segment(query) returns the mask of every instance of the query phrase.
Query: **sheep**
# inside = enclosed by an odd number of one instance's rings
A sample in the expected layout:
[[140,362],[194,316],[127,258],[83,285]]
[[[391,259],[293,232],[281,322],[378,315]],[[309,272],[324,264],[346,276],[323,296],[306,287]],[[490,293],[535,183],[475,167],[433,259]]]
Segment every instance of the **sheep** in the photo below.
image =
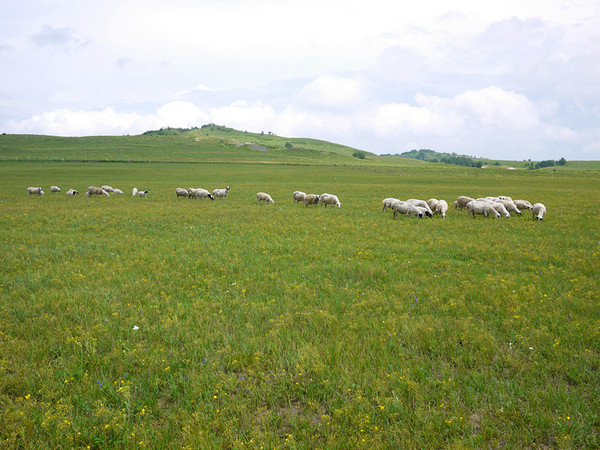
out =
[[440,214],[440,216],[444,219],[446,218],[446,214],[448,210],[448,205],[446,201],[444,200],[439,200],[435,206],[434,213]]
[[416,209],[421,213],[419,216],[420,218],[427,217],[432,218],[433,216],[433,214],[430,209],[420,206],[415,206]]
[[261,201],[265,201],[267,203],[274,204],[274,200],[272,198],[269,194],[262,192],[260,192],[256,194],[256,197],[259,205]]
[[101,196],[104,195],[108,197],[110,196],[108,192],[101,188],[99,188],[95,186],[89,186],[86,193],[86,197],[91,197],[89,196],[97,195]]
[[511,197],[505,196],[499,196],[498,199],[501,200],[513,201]]
[[50,192],[53,193],[57,193],[61,191],[61,190],[58,186],[52,185],[50,188]]
[[306,205],[304,206],[314,205],[318,205],[320,197],[320,195],[312,194],[307,194],[302,201]]
[[72,196],[70,197],[77,195],[78,193],[78,191],[73,189],[69,189],[66,193],[67,196]]
[[434,199],[436,198],[432,198],[428,200],[427,203],[430,209],[435,212],[436,207],[439,201],[440,200]]
[[30,195],[43,195],[43,191],[41,187],[29,187],[28,186],[27,191],[29,194]]
[[502,203],[508,211],[509,212],[515,212],[515,213],[520,215],[522,211],[520,211],[512,200],[507,200],[500,198],[498,198],[498,203]]
[[228,186],[224,189],[214,189],[213,192],[213,197],[217,198],[218,197],[223,198],[227,197],[230,187]]
[[492,207],[490,203],[482,201],[473,200],[466,204],[466,209],[472,213],[474,219],[476,214],[483,215],[487,218],[490,213],[495,218],[500,218],[500,214]]
[[328,204],[332,206],[337,206],[339,209],[341,206],[341,204],[337,196],[335,195],[325,193],[321,195],[318,202],[324,204],[325,208],[326,208]]
[[532,210],[532,219],[534,220],[543,221],[544,216],[546,213],[546,208],[544,204],[540,203],[537,203],[533,205]]
[[525,200],[514,200],[514,202],[518,209],[523,210],[532,210],[533,206],[532,205],[529,201]]
[[393,209],[393,204],[398,201],[399,201],[399,199],[393,198],[387,198],[382,201],[382,208],[381,212],[383,213],[387,208]]
[[210,192],[205,189],[199,188],[189,188],[188,191],[190,195],[190,198],[201,198],[201,199],[205,198],[209,198],[214,201],[214,196],[209,193]]
[[307,194],[305,192],[299,191],[294,191],[293,196],[294,203],[295,202],[303,202],[303,201]]
[[113,192],[116,194],[123,194],[123,191],[119,189],[115,188],[114,187]]
[[453,205],[455,209],[459,209],[459,203],[458,201],[454,201],[453,204]]
[[190,198],[190,194],[188,190],[186,189],[180,188],[176,188],[176,194],[177,198],[181,197]]
[[138,197],[143,198],[147,198],[147,193],[150,191],[146,190],[138,190],[136,194]]
[[504,204],[500,202],[490,202],[491,206],[500,214],[506,218],[510,218],[510,214]]
[[407,202],[411,203],[416,206],[421,207],[426,209],[431,216],[428,217],[432,217],[433,213],[427,202],[423,201],[425,200],[413,199],[408,199]]
[[135,186],[132,190],[132,196],[136,196],[138,191],[138,190]]
[[460,196],[457,198],[458,208],[456,209],[465,209],[467,204],[471,201],[475,200],[474,199],[470,197],[466,196]]
[[114,193],[114,189],[110,186],[108,185],[105,185],[101,186],[101,189],[105,189],[104,190],[109,193]]
[[394,211],[393,218],[397,218],[396,217],[398,213],[416,217],[423,218],[424,215],[423,212],[419,211],[415,205],[409,202],[405,202],[400,200],[396,200],[391,206]]

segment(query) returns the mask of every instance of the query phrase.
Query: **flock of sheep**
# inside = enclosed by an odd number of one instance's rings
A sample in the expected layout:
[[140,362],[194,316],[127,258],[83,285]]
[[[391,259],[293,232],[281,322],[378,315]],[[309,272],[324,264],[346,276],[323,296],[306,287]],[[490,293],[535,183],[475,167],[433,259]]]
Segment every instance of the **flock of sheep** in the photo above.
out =
[[[506,196],[478,198],[474,199],[467,196],[460,196],[453,203],[454,208],[458,210],[467,209],[473,216],[480,215],[496,218],[504,217],[509,218],[511,213],[522,214],[522,210],[531,210],[533,219],[542,221],[546,213],[546,207],[541,203],[532,204],[526,200],[514,200],[510,197]],[[448,203],[444,200],[438,200],[434,198],[428,200],[410,199],[403,201],[396,198],[387,198],[382,201],[382,213],[387,209],[392,209],[394,218],[399,214],[421,218],[428,217],[432,218],[436,213],[445,219],[448,211]],[[325,193],[320,195],[314,194],[307,194],[301,191],[295,191],[292,195],[294,202],[301,202],[306,206],[323,204],[326,209],[327,205],[341,207],[341,203],[336,195]],[[214,199],[227,197],[231,186],[228,186],[224,189],[214,189],[212,195],[207,189],[197,188],[175,188],[177,198],[201,199],[206,198]],[[101,187],[89,186],[85,197],[96,196],[105,196],[109,197],[111,193],[116,194],[123,194],[122,190],[106,185]],[[260,192],[255,195],[259,205],[263,201],[269,204],[276,203],[268,193]],[[45,195],[41,187],[28,187],[27,192],[31,195]],[[139,190],[134,187],[132,191],[132,196],[147,198],[148,190]],[[70,189],[66,192],[66,196],[74,196],[78,194],[78,190]],[[50,193],[60,193],[61,189],[54,185],[50,187]]]
[[[453,206],[458,210],[467,209],[473,216],[480,215],[487,217],[499,218],[502,217],[509,218],[511,212],[521,215],[523,210],[531,210],[534,220],[543,220],[546,210],[545,206],[541,203],[537,203],[533,205],[527,200],[513,200],[509,196],[490,197],[473,199],[467,196],[460,196],[453,202]],[[398,213],[420,218],[427,217],[432,218],[434,214],[438,214],[445,219],[448,209],[448,205],[446,201],[433,198],[427,201],[416,199],[411,199],[404,201],[394,198],[387,198],[382,201],[382,212],[389,208],[393,210],[394,219]]]

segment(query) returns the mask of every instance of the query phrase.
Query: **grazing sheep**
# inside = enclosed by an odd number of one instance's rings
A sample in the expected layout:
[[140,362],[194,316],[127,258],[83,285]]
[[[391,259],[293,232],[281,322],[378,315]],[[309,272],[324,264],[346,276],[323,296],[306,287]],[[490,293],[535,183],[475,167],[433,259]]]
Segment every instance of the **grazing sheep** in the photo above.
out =
[[426,201],[418,199],[408,199],[407,202],[411,203],[416,206],[424,208],[432,215],[428,217],[432,217],[433,213],[433,212]]
[[422,218],[425,217],[433,218],[433,214],[430,209],[420,206],[415,206],[415,208],[422,214],[418,217]]
[[105,189],[104,190],[109,193],[114,193],[114,189],[110,186],[108,185],[105,185],[101,186],[101,189]]
[[136,194],[138,197],[143,198],[147,198],[147,193],[150,191],[146,190],[138,190]]
[[43,192],[41,187],[29,187],[28,186],[27,191],[29,194],[30,195],[42,195]]
[[483,201],[473,200],[466,204],[466,209],[472,213],[474,218],[476,214],[485,216],[486,218],[490,214],[495,218],[500,218],[500,214],[492,207],[490,203]]
[[132,190],[132,196],[136,196],[138,191],[138,190],[135,186]]
[[537,203],[533,205],[532,210],[532,216],[533,220],[543,221],[544,216],[546,213],[546,208],[544,204],[540,203]]
[[514,200],[514,202],[518,209],[523,210],[532,210],[533,208],[532,204],[529,201],[525,200]]
[[458,201],[454,201],[453,204],[453,205],[455,209],[459,209],[459,203]]
[[213,195],[216,199],[218,197],[223,198],[227,197],[230,187],[228,186],[224,189],[214,189],[213,191]]
[[500,214],[506,218],[510,218],[510,214],[504,204],[500,202],[490,202],[491,206]]
[[113,192],[116,194],[123,194],[123,191],[119,189],[115,188],[114,187]]
[[95,195],[101,196],[104,195],[108,197],[109,197],[109,193],[103,189],[95,186],[89,186],[87,191],[86,193],[86,197],[89,197]]
[[312,194],[308,194],[304,197],[303,202],[305,206],[314,205],[318,205],[320,197],[320,195]]
[[50,187],[50,192],[53,193],[57,193],[61,191],[61,189],[57,186],[54,185]]
[[513,201],[511,197],[505,196],[499,196],[498,199],[501,200]]
[[73,189],[69,189],[66,193],[67,196],[74,196],[78,194],[78,191]]
[[439,200],[435,206],[434,212],[438,214],[444,219],[446,218],[446,214],[448,210],[448,205],[446,201],[444,200]]
[[299,191],[294,191],[293,196],[294,203],[295,202],[303,202],[303,201],[307,194],[305,192]]
[[205,198],[209,198],[214,201],[214,197],[205,189],[199,188],[189,188],[188,191],[190,195],[190,198],[201,198],[201,199]]
[[435,212],[436,207],[439,201],[440,200],[434,199],[436,198],[432,198],[428,200],[427,203],[430,209]]
[[458,202],[458,208],[456,209],[465,209],[467,204],[471,201],[475,200],[474,199],[470,197],[466,196],[459,196],[456,201]]
[[497,203],[502,203],[508,211],[509,212],[513,212],[520,215],[522,211],[520,211],[512,200],[507,200],[499,198]]
[[419,211],[415,205],[411,203],[402,201],[398,199],[395,203],[394,201],[391,206],[394,211],[393,218],[396,218],[397,214],[403,214],[407,216],[412,216],[422,218],[424,216],[423,212]]
[[319,203],[323,203],[325,207],[326,208],[328,204],[332,206],[337,206],[339,209],[341,206],[341,204],[337,196],[335,195],[325,193],[321,195],[319,199]]
[[256,194],[256,197],[259,205],[261,201],[265,201],[267,203],[274,204],[274,200],[272,198],[269,194],[262,192],[260,192]]
[[180,188],[176,188],[176,194],[177,198],[181,197],[190,198],[190,194],[188,190],[186,189]]
[[382,201],[382,213],[388,208],[393,209],[393,204],[398,201],[399,201],[399,199],[393,198],[387,198]]

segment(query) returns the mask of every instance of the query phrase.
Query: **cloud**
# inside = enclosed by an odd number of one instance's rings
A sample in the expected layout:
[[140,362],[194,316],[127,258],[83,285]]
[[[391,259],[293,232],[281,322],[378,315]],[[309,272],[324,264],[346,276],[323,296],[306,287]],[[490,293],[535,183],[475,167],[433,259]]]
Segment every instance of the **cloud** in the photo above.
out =
[[323,75],[318,77],[302,88],[298,95],[299,100],[311,106],[337,109],[346,108],[357,105],[363,99],[363,89],[360,81],[350,78],[328,75]]
[[31,41],[38,47],[50,46],[66,48],[71,48],[80,46],[82,44],[79,38],[77,37],[74,29],[68,27],[60,28],[54,28],[45,24],[41,31],[31,36]]

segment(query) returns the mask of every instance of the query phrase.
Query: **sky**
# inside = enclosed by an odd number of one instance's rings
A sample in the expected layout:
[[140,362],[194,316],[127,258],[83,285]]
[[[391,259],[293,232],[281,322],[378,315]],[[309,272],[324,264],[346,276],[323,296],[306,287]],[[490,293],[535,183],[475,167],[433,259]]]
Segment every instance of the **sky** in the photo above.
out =
[[423,0],[410,2],[386,0],[195,0],[21,0],[3,3],[0,19],[0,132],[70,136],[138,134],[163,127],[192,127],[213,123],[251,132],[271,132],[281,136],[323,139],[379,154],[394,154],[421,148],[472,156],[514,160],[533,159],[600,160],[600,0],[507,0],[490,2],[478,0]]

